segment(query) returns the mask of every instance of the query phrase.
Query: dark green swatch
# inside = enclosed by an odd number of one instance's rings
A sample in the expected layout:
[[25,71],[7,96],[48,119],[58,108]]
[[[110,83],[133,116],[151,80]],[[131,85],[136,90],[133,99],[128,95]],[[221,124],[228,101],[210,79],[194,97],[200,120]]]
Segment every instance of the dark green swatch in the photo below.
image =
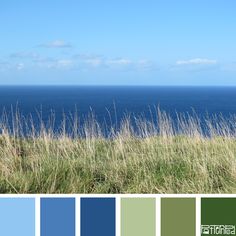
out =
[[201,235],[222,235],[220,236],[229,235],[236,235],[235,233],[236,221],[236,198],[202,198],[201,201]]
[[195,198],[162,198],[161,201],[161,236],[195,236],[196,232],[196,215]]
[[155,207],[156,209],[155,199],[153,198],[122,198],[121,201],[121,236],[155,236],[156,234],[156,212]]

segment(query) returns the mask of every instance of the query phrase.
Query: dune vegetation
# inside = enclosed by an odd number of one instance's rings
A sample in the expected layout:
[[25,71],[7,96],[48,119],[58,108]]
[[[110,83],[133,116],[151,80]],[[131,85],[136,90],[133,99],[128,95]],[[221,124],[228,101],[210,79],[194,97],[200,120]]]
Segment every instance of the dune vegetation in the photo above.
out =
[[[38,132],[34,127],[33,122],[27,121],[18,115],[9,124],[9,120],[3,115],[0,122],[0,193],[236,193],[236,120],[234,116],[228,119],[221,118],[204,120],[204,124],[195,116],[177,114],[177,118],[174,122],[167,113],[157,110],[156,121],[148,121],[141,117],[135,119],[135,127],[128,117],[121,122],[119,130],[111,129],[109,136],[105,136],[100,126],[95,119],[91,119],[78,129],[79,123],[77,119],[72,122],[73,132],[68,134],[64,123],[59,132],[55,132],[42,123]],[[27,135],[22,135],[24,127],[28,127]]]

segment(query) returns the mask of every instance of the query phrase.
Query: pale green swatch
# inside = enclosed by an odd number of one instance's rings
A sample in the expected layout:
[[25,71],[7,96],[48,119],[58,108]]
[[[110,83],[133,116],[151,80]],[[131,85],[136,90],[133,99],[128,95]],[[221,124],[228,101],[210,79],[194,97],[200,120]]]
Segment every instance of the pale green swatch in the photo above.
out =
[[121,201],[121,236],[155,236],[156,232],[156,206],[155,199],[153,198],[122,198]]
[[196,221],[195,198],[162,198],[161,201],[161,236],[195,236]]

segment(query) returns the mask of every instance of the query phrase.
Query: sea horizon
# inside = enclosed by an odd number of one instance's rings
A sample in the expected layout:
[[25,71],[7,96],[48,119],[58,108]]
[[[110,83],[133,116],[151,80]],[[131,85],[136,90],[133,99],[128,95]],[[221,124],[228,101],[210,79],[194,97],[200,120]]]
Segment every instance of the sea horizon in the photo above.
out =
[[236,88],[236,85],[194,85],[146,85],[148,84],[140,85],[136,84],[132,85],[117,85],[103,84],[105,85],[97,84],[99,85],[94,84],[90,85],[90,84],[85,85],[71,84],[11,84],[0,84],[0,87],[165,87],[182,88],[180,87],[189,88],[219,88],[223,87],[228,88]]
[[157,110],[159,109],[167,114],[174,122],[178,120],[178,115],[189,116],[187,115],[197,116],[202,123],[207,119],[218,119],[221,117],[227,120],[236,114],[236,87],[218,87],[170,86],[72,86],[50,86],[46,85],[42,86],[0,86],[0,113],[5,114],[10,118],[14,113],[18,113],[25,119],[32,119],[36,127],[39,127],[40,122],[48,123],[48,121],[54,117],[54,121],[55,129],[59,129],[64,119],[68,120],[75,119],[75,114],[80,121],[82,125],[92,116],[100,125],[110,129],[114,127],[120,127],[121,124],[128,116],[133,124],[136,119],[141,117],[145,119],[149,122],[154,120],[155,125],[157,125]]

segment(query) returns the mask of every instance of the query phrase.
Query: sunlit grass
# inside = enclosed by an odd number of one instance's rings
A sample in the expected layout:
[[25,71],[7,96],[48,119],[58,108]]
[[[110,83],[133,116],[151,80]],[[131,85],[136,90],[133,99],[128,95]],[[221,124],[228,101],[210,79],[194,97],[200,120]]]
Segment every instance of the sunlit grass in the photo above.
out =
[[[60,132],[54,132],[42,123],[39,134],[35,129],[33,122],[26,121],[17,114],[13,120],[14,125],[10,125],[6,116],[1,119],[0,128],[0,193],[7,193],[236,193],[236,119],[232,116],[228,121],[222,118],[215,120],[206,120],[203,132],[201,122],[197,117],[178,115],[177,124],[164,112],[156,111],[156,122],[147,121],[143,118],[136,118],[136,129],[128,118],[123,120],[119,130],[111,130],[110,135],[105,137],[98,123],[92,118],[78,130],[79,125],[75,117],[73,121],[73,136],[66,133],[66,127],[62,125]],[[28,127],[28,136],[22,135],[22,127]]]

